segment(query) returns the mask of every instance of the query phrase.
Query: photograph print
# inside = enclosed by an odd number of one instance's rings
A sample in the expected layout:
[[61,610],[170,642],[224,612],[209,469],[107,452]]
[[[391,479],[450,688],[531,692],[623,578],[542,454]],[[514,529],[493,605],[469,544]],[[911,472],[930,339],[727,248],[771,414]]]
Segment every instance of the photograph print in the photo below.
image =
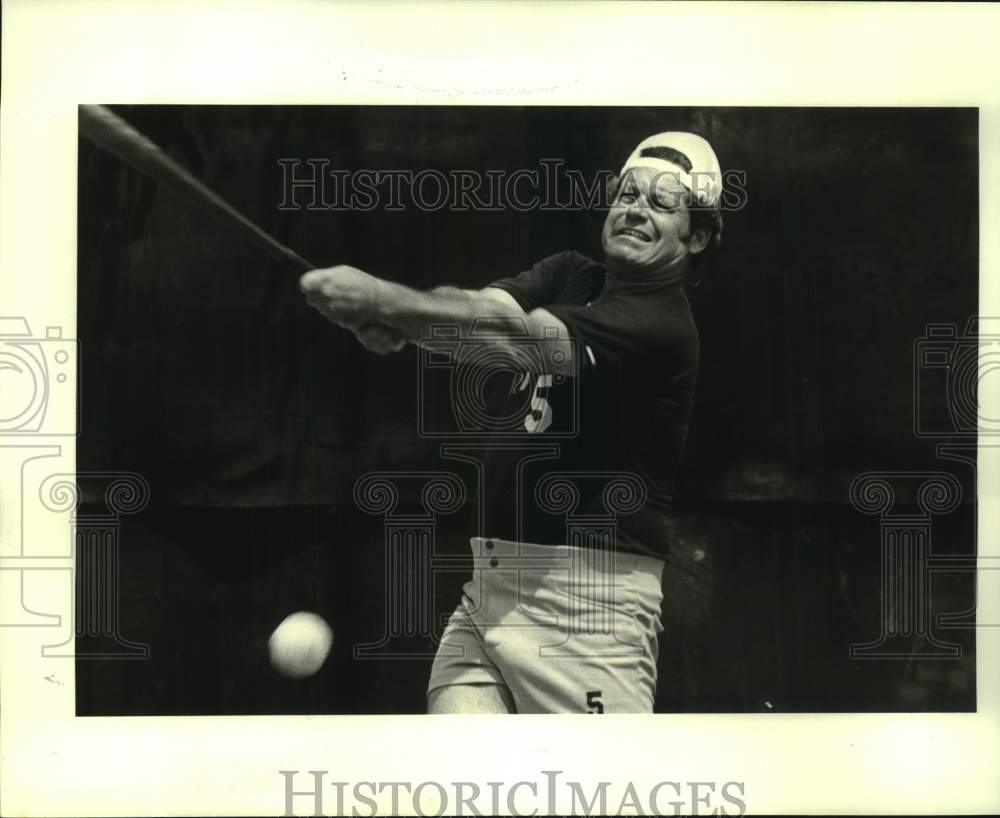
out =
[[994,331],[979,312],[978,110],[973,108],[81,105],[78,112],[77,335],[79,339],[76,542],[76,715],[83,716],[491,713],[495,714],[976,712],[976,476],[978,347]]

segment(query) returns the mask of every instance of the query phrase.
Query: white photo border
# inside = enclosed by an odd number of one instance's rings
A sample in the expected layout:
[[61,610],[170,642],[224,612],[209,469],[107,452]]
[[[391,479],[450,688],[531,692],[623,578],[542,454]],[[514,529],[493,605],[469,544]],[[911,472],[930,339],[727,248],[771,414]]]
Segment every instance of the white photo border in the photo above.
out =
[[[490,3],[180,2],[9,0],[3,6],[0,198],[0,302],[38,327],[61,326],[69,339],[75,334],[77,105],[83,103],[285,104],[835,106],[972,106],[980,111],[980,314],[1000,315],[1000,60],[1000,8],[991,5],[820,3]],[[352,781],[539,780],[544,769],[583,781],[629,781],[647,789],[659,781],[742,781],[750,813],[973,813],[1000,810],[1000,628],[980,628],[977,649],[978,713],[961,715],[666,715],[639,717],[315,717],[75,718],[73,661],[40,657],[40,628],[0,628],[3,815],[277,815],[284,809],[282,770],[330,770],[330,778]],[[38,532],[49,545],[37,566],[49,579],[32,584],[32,600],[41,610],[69,612],[69,574],[47,568],[67,566],[68,529]],[[1000,461],[994,449],[979,449],[979,541],[982,554],[1000,554],[996,528]],[[37,498],[27,498],[15,525],[23,461],[4,453],[0,558],[17,554],[17,525],[29,523]],[[1000,570],[979,575],[981,622],[1000,622]],[[52,472],[74,473],[73,438],[21,440],[47,450]],[[999,395],[984,380],[983,413],[995,418]],[[5,615],[20,601],[0,598]],[[71,419],[74,406],[54,407]]]

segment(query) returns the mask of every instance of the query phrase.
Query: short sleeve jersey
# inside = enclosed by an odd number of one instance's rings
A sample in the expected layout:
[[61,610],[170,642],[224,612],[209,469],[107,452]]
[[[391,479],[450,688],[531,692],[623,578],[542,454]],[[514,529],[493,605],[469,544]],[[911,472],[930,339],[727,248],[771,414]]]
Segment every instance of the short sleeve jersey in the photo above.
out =
[[665,559],[670,548],[670,522],[675,476],[686,439],[698,367],[699,339],[681,277],[635,279],[611,278],[603,265],[576,252],[563,252],[539,261],[525,272],[489,285],[507,291],[526,312],[543,307],[564,323],[573,341],[577,360],[576,377],[542,374],[511,383],[507,401],[518,399],[518,389],[533,389],[522,436],[494,441],[486,455],[483,535],[536,543],[598,545],[612,533],[615,548]]

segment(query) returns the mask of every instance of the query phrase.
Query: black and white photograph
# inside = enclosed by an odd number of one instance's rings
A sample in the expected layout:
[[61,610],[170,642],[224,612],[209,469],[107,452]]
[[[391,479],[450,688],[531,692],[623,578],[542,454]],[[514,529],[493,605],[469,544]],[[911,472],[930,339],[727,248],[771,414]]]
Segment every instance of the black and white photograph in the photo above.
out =
[[1000,593],[995,518],[999,190],[996,7],[959,4],[608,2],[477,3],[14,0],[3,8],[0,203],[0,812],[28,816],[181,815],[371,815],[988,814],[1000,808]]
[[[88,620],[78,622],[77,715],[767,712],[975,712],[975,464],[978,263],[977,116],[975,109],[129,106],[80,107],[78,317],[81,353],[80,521],[116,516],[116,534],[78,549],[77,594]],[[109,509],[107,488],[116,478],[141,497],[141,508]],[[94,571],[116,569],[115,592]]]

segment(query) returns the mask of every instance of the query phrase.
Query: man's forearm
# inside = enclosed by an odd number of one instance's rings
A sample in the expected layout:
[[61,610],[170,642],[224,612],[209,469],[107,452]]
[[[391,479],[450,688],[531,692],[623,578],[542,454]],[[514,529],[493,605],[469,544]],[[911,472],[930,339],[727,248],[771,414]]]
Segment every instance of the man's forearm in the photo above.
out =
[[426,346],[446,339],[434,336],[434,327],[451,327],[457,330],[457,340],[471,336],[477,330],[476,338],[492,346],[508,350],[513,354],[523,354],[526,339],[545,342],[528,346],[542,354],[545,371],[552,374],[575,375],[575,353],[566,325],[543,307],[525,313],[514,299],[503,290],[488,288],[482,291],[464,290],[452,287],[441,287],[428,291],[420,291],[375,277],[347,265],[308,271],[300,278],[300,287],[308,302],[330,321],[353,330],[364,343],[375,351],[394,351],[403,340]]
[[378,301],[377,320],[402,334],[409,342],[418,343],[423,339],[429,339],[435,326],[455,326],[461,338],[468,336],[477,322],[491,333],[521,335],[525,334],[525,313],[517,307],[493,299],[480,292],[445,286],[422,292],[393,282],[382,282],[384,289]]

